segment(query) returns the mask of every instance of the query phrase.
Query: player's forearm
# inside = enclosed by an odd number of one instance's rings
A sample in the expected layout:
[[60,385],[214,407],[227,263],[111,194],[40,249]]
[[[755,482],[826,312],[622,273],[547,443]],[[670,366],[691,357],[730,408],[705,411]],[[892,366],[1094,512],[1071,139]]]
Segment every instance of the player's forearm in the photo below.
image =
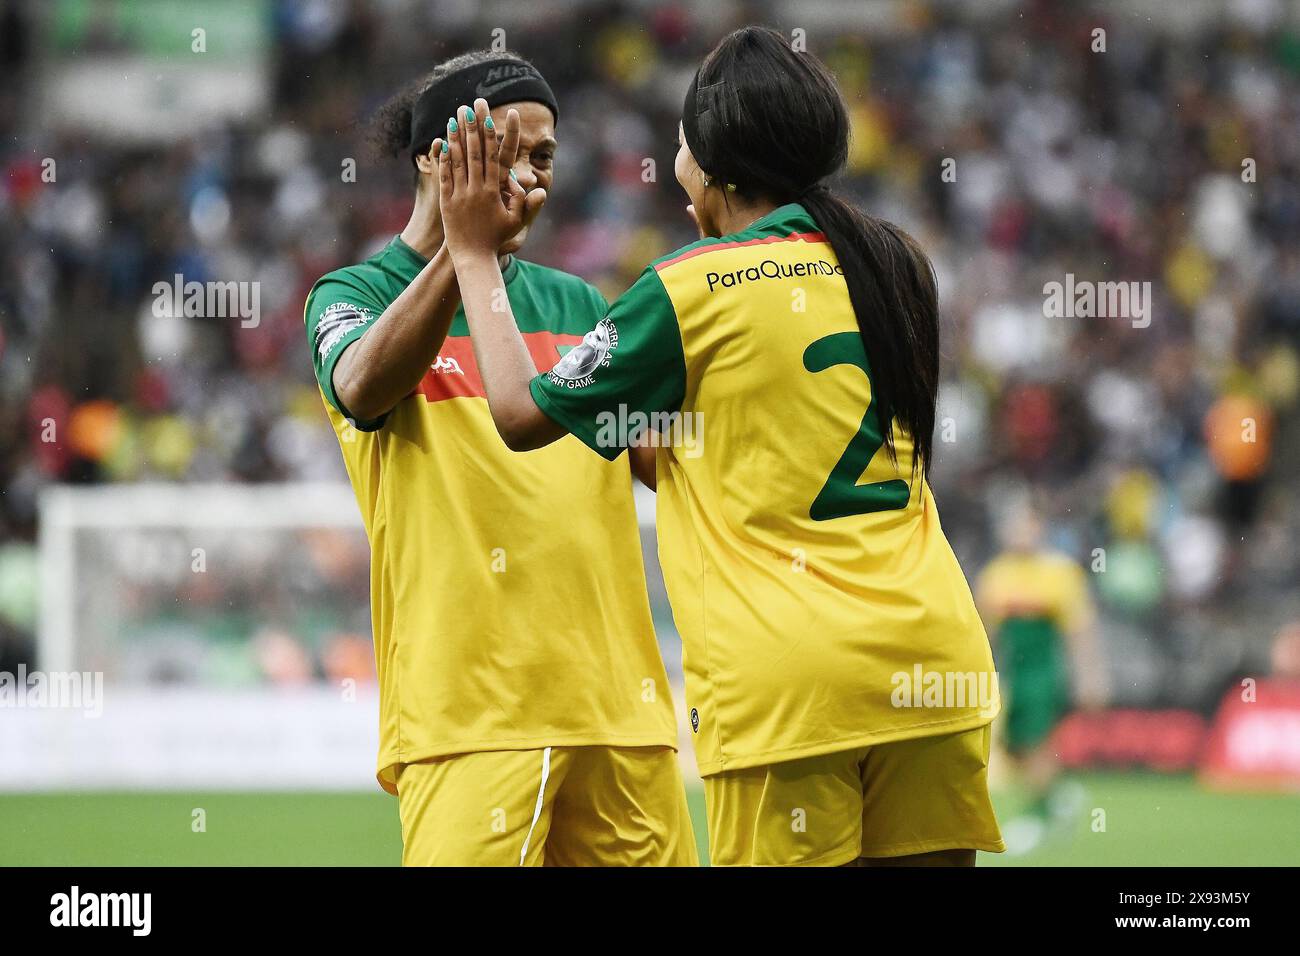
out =
[[460,300],[455,271],[449,254],[444,245],[407,287],[388,307],[363,336],[345,350],[334,367],[333,382],[340,400],[350,413],[358,419],[373,419],[385,414],[415,388],[436,359],[445,339]]
[[628,447],[628,452],[631,469],[633,474],[641,483],[652,491],[657,491],[656,451],[654,447],[647,445],[634,445]]
[[498,261],[494,256],[465,256],[456,262],[456,270],[476,360],[494,423],[505,444],[513,451],[524,451],[548,445],[563,435],[564,431],[540,410],[532,396],[529,383],[536,374],[536,367],[516,324],[506,293]]

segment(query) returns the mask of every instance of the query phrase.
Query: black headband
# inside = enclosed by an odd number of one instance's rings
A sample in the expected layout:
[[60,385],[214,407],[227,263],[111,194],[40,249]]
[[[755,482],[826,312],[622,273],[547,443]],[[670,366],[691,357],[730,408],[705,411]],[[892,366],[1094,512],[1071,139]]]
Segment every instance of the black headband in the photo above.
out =
[[[699,71],[696,71],[685,97],[682,112],[683,133],[687,144],[700,167],[707,174],[714,174],[718,171],[706,167],[706,163],[712,165],[710,158],[706,156],[699,126],[700,118],[713,110],[713,100],[721,90],[723,84],[719,83],[699,89]],[[721,122],[721,117],[716,115],[711,118],[713,122]]]
[[412,111],[409,151],[412,161],[427,151],[435,138],[445,135],[447,120],[453,117],[460,106],[471,106],[476,98],[483,97],[491,106],[519,102],[537,102],[547,106],[558,121],[558,107],[550,87],[538,71],[525,61],[513,57],[503,56],[469,65],[439,77],[417,98]]
[[684,138],[697,164],[706,176],[722,180],[729,191],[750,187],[763,188],[777,195],[789,195],[800,201],[816,193],[830,189],[821,179],[805,185],[776,180],[752,180],[755,173],[751,165],[748,182],[741,182],[734,165],[727,163],[726,158],[713,155],[709,143],[701,129],[702,121],[708,124],[712,146],[716,148],[717,140],[716,133],[719,128],[725,128],[726,118],[720,104],[727,88],[723,80],[700,88],[698,70],[686,93],[682,113],[682,125]]

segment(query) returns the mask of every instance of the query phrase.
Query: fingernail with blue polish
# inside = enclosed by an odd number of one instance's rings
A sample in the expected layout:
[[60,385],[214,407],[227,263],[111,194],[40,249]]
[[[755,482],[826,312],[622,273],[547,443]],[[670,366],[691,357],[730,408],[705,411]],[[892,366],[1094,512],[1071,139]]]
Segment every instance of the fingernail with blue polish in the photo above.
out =
[[485,117],[484,125],[486,129],[490,131],[494,130],[494,124],[491,116]]
[[511,179],[517,181],[517,175],[513,169],[509,171],[509,175]]
[[471,125],[475,123],[475,116],[474,112],[470,109],[466,107],[466,121],[467,125]]
[[444,140],[441,145],[441,153],[445,154],[449,151],[449,147],[447,141]]
[[450,118],[448,122],[448,126],[449,132],[454,133],[457,131],[458,127],[456,120],[454,118]]

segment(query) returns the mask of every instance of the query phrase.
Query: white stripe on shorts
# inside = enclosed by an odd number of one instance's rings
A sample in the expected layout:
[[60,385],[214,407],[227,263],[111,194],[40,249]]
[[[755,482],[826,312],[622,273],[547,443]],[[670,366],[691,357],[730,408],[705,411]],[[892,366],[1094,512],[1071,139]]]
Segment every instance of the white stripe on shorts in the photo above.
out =
[[542,810],[546,785],[549,776],[551,747],[547,746],[543,751],[541,780],[537,796],[533,817],[521,851],[520,860],[520,866],[523,866],[526,857],[533,832],[538,821]]

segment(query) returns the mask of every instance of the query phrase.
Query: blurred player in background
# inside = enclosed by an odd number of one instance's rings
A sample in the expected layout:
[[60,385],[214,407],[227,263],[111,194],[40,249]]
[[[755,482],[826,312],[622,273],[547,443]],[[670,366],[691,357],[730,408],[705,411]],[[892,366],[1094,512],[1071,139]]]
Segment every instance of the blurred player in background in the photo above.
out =
[[444,220],[493,416],[508,443],[520,450],[548,445],[570,432],[611,461],[637,436],[631,413],[703,421],[703,447],[658,447],[659,552],[674,614],[683,638],[691,723],[706,794],[712,862],[724,865],[973,865],[976,851],[1003,849],[987,788],[987,762],[996,698],[896,703],[896,677],[918,669],[990,683],[992,655],[968,586],[940,525],[927,480],[938,373],[937,293],[930,262],[912,239],[891,224],[863,215],[831,193],[825,181],[845,163],[850,121],[831,72],[774,31],[750,27],[727,36],[703,62],[686,96],[676,173],[704,239],[654,262],[586,338],[590,349],[539,377],[502,297],[503,278],[492,250],[525,211],[520,189],[501,202],[494,144],[468,128],[456,132],[440,173]]
[[1075,675],[1077,701],[1084,709],[1097,710],[1106,703],[1108,685],[1096,631],[1096,616],[1085,571],[1069,556],[1044,546],[1042,519],[1031,505],[1025,504],[1013,509],[1004,528],[1004,551],[987,565],[977,580],[976,597],[993,643],[1005,703],[1003,728],[1005,748],[1016,763],[1031,797],[1026,813],[1004,826],[1009,852],[1027,852],[1041,841],[1053,819],[1061,820],[1069,814],[1077,793],[1061,784],[1061,766],[1051,736],[1071,705],[1070,674]]
[[532,65],[514,55],[475,53],[449,60],[383,108],[375,125],[380,148],[411,157],[416,178],[414,210],[403,231],[368,261],[330,273],[315,284],[306,303],[306,321],[314,368],[372,544],[372,616],[380,694],[379,783],[399,798],[405,863],[421,865],[695,865],[696,854],[675,747],[676,735],[668,683],[651,622],[628,465],[600,462],[573,440],[519,459],[502,445],[487,409],[443,235],[432,151],[457,103],[489,95],[500,107],[471,118],[495,139],[508,106],[514,111],[502,169],[529,196],[520,227],[496,251],[534,362],[547,369],[605,312],[599,291],[576,277],[516,258],[553,177],[557,107],[549,86]]

